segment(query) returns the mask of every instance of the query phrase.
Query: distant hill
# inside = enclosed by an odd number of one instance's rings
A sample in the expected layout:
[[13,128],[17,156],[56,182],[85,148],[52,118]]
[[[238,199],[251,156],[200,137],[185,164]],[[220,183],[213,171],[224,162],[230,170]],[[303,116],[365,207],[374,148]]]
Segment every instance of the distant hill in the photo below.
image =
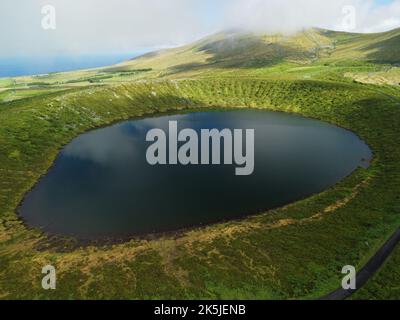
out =
[[357,34],[340,32],[326,31],[321,31],[323,35],[327,36],[335,42],[335,49],[332,53],[332,58],[338,60],[355,58],[373,63],[382,64],[391,64],[400,65],[400,28],[388,32],[369,34]]
[[193,72],[201,72],[205,70],[216,69],[259,68],[273,66],[283,63],[296,63],[305,65],[319,61],[324,61],[328,63],[333,63],[353,61],[363,61],[378,64],[385,64],[400,65],[400,28],[388,32],[371,34],[361,34],[338,32],[314,28],[288,36],[280,34],[273,35],[256,33],[247,33],[239,31],[222,32],[205,38],[186,46],[150,53],[123,63],[112,69],[125,71],[150,68],[156,72],[171,74]]

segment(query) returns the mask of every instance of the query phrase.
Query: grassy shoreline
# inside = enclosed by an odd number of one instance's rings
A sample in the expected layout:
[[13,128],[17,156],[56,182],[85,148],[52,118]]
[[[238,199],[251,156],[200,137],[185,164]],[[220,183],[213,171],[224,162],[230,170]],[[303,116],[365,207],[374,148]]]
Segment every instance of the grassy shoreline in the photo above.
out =
[[[0,194],[0,298],[11,298],[212,298],[316,298],[336,288],[340,282],[340,270],[343,265],[351,263],[360,267],[399,225],[396,189],[400,186],[399,167],[400,156],[396,145],[400,132],[396,125],[400,119],[400,111],[394,102],[383,94],[364,89],[362,85],[318,81],[206,80],[148,82],[91,88],[20,101],[13,106],[0,109],[1,175]],[[81,248],[72,241],[50,239],[34,230],[26,229],[16,217],[15,210],[23,195],[51,166],[60,148],[80,133],[112,122],[164,112],[197,109],[201,107],[254,107],[293,113],[326,121],[353,131],[369,144],[375,152],[374,160],[369,170],[359,170],[333,188],[292,205],[240,221],[233,221],[190,231],[178,239],[171,237],[155,240],[135,240],[122,244]],[[40,288],[41,266],[53,262],[60,271],[58,289],[54,292],[43,292]],[[118,284],[127,284],[127,288],[120,289]]]

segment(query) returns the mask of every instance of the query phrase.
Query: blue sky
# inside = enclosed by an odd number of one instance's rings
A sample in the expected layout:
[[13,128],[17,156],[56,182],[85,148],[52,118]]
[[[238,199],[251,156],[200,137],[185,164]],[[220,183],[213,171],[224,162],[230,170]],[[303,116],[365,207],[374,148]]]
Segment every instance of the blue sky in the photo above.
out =
[[[0,46],[0,56],[27,55],[51,55],[113,53],[128,53],[145,48],[149,49],[186,44],[207,35],[224,29],[239,28],[265,32],[293,32],[310,27],[321,27],[338,30],[345,30],[343,22],[345,18],[343,8],[349,5],[354,7],[355,29],[346,31],[359,32],[378,32],[400,27],[400,0],[111,0],[0,0],[0,43],[7,44]],[[41,12],[42,7],[49,4],[55,7],[57,26],[55,30],[43,30],[41,23],[43,16]]]
[[391,3],[395,0],[375,0],[376,5],[386,5]]

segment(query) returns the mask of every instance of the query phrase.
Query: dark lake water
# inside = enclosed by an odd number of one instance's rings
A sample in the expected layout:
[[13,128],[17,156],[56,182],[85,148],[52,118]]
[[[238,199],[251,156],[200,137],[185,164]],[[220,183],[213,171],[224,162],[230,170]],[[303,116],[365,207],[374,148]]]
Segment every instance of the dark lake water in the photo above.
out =
[[[62,150],[51,169],[27,195],[20,208],[20,214],[27,224],[52,234],[67,235],[82,239],[123,238],[131,236],[170,231],[237,218],[287,204],[322,191],[337,183],[360,166],[365,166],[372,153],[367,145],[351,132],[322,122],[287,114],[254,110],[204,112],[165,116],[125,122],[80,135]],[[252,176],[238,176],[234,175],[236,165],[176,166],[150,166],[146,160],[146,150],[151,143],[145,141],[149,129],[162,128],[168,133],[168,121],[178,121],[179,129],[191,128],[197,131],[201,129],[255,129],[255,169]]]

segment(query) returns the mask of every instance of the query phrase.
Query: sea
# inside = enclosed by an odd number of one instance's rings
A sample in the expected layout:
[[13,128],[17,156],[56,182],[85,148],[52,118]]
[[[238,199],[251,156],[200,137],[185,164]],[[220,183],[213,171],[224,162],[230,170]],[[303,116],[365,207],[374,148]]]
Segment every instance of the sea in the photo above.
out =
[[130,53],[118,54],[99,54],[47,56],[46,57],[30,56],[0,57],[0,78],[34,75],[68,71],[91,68],[102,67],[112,65],[137,57],[150,51],[151,50],[141,50]]

